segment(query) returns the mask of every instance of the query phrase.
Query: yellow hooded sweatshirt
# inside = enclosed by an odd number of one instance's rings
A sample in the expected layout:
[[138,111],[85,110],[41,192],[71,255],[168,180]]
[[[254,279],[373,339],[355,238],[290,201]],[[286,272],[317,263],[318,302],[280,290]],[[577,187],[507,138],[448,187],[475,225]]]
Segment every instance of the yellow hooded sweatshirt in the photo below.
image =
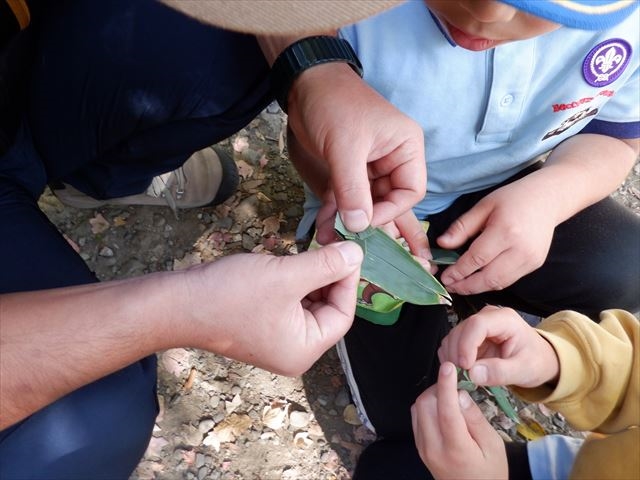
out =
[[537,330],[554,348],[559,358],[560,376],[556,386],[541,386],[533,389],[511,388],[517,395],[530,402],[541,402],[564,415],[568,422],[576,429],[597,432],[590,435],[580,449],[574,463],[570,479],[640,479],[640,376],[640,324],[637,318],[624,310],[606,310],[600,314],[599,324],[576,312],[564,311],[554,314],[539,324]]

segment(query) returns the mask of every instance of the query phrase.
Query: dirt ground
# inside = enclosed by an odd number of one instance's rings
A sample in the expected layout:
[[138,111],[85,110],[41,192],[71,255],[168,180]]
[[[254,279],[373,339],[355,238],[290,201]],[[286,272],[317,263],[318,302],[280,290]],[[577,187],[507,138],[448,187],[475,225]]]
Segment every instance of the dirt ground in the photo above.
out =
[[[159,397],[161,409],[148,450],[130,480],[160,479],[253,479],[275,480],[298,479],[350,479],[358,454],[374,438],[357,420],[335,350],[330,350],[301,378],[289,378],[280,376],[206,352],[190,349],[175,349],[159,353]],[[266,110],[246,128],[220,146],[234,154],[242,179],[238,192],[221,206],[181,211],[178,219],[170,209],[161,207],[106,207],[95,210],[81,210],[65,207],[48,191],[39,202],[43,210],[66,236],[101,280],[131,277],[154,271],[179,269],[237,252],[284,255],[297,253],[301,248],[295,241],[295,229],[302,213],[303,194],[298,176],[288,162],[284,145],[285,118],[277,108]],[[521,416],[533,419],[549,433],[566,431],[574,435],[581,435],[567,429],[561,417],[537,406],[518,403]],[[492,401],[477,394],[484,412],[505,438],[524,441],[513,423],[497,409]],[[640,215],[640,168],[639,164],[614,196]],[[251,296],[251,278],[247,276],[247,297]]]

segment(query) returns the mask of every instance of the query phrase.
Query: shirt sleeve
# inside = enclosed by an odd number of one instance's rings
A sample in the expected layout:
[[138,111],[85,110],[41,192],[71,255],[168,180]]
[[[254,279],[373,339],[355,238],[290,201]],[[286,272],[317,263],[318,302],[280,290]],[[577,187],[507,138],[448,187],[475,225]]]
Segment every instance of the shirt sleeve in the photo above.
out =
[[636,138],[640,137],[640,69],[637,69],[623,86],[623,87],[613,93],[613,97],[606,103],[602,107],[595,118],[585,126],[581,133],[592,133],[605,135],[617,138]]
[[605,433],[617,432],[640,423],[640,378],[639,351],[640,323],[631,313],[620,310],[608,310],[601,313],[599,324],[580,314],[568,311],[559,312],[544,320],[538,327],[539,334],[549,341],[558,355],[560,366],[560,378],[554,389],[544,386],[532,389],[513,387],[514,392],[528,401],[543,402],[553,409],[562,413],[575,428],[582,430],[595,430]]
[[569,478],[576,456],[584,441],[585,440],[563,435],[548,435],[534,441],[528,442],[527,449],[531,474],[533,480],[563,480]]

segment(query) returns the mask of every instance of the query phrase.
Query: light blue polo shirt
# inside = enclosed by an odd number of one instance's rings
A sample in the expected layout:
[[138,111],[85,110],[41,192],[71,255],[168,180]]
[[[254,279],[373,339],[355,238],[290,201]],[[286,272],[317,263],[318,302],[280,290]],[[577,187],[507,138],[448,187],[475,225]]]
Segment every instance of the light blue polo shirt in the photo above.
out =
[[[414,209],[419,218],[445,210],[460,195],[488,188],[508,178],[532,163],[537,156],[552,149],[565,139],[580,132],[598,133],[620,138],[640,137],[640,75],[639,71],[640,9],[613,29],[599,32],[570,29],[565,27],[532,39],[509,43],[484,52],[473,52],[454,45],[423,1],[409,1],[383,13],[342,29],[339,34],[351,43],[364,67],[364,80],[395,106],[422,125],[424,133],[428,180],[426,196]],[[309,225],[319,204],[317,199],[309,198],[306,204],[308,212],[305,224]]]

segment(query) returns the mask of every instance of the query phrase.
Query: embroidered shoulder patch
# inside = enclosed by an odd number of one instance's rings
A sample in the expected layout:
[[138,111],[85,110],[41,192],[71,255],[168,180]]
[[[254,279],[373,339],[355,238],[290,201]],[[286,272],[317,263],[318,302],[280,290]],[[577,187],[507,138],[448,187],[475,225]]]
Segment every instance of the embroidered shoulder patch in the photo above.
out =
[[626,41],[622,39],[609,39],[595,46],[587,55],[583,63],[583,76],[587,83],[595,87],[602,87],[610,84],[616,80],[623,72],[629,62],[631,55],[631,45]]

